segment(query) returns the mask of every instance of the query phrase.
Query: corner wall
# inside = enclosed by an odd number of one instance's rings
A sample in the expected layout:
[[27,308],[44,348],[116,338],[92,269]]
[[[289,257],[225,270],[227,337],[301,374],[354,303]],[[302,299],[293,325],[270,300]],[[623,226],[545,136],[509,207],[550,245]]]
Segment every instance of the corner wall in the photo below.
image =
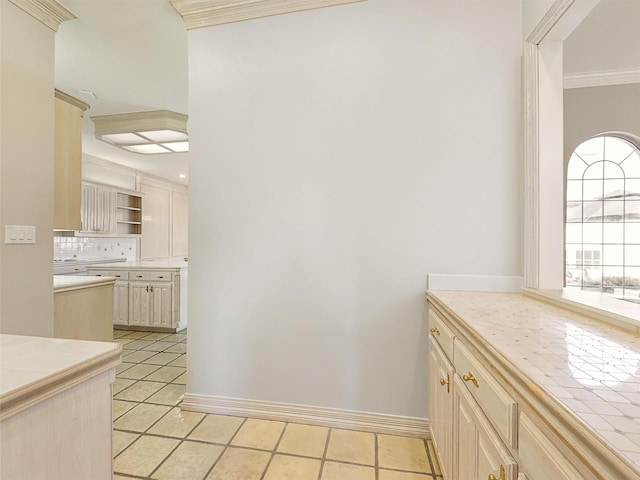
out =
[[511,0],[474,2],[396,2],[370,1],[190,31],[190,202],[189,393],[288,403],[415,417],[428,416],[428,328],[423,316],[426,273],[497,275],[522,275],[522,167],[520,78],[521,16],[519,3]]
[[[0,119],[1,126],[0,149],[0,229],[0,332],[26,335],[53,336],[53,289],[52,285],[53,265],[53,168],[54,132],[54,32],[7,0],[0,3],[0,45],[1,59],[0,82]],[[4,230],[7,225],[36,225],[36,244],[24,245],[4,245]]]

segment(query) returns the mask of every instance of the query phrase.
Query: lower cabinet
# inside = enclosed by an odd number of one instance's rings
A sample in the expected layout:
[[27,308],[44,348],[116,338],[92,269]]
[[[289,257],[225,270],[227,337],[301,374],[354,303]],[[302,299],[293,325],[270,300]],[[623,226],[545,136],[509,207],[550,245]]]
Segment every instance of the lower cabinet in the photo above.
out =
[[138,270],[127,269],[109,270],[104,267],[96,267],[92,266],[88,268],[89,275],[116,277],[113,299],[113,324],[125,327],[143,327],[147,329],[174,330],[178,331],[186,328],[187,318],[186,302],[187,294],[187,268]]
[[605,451],[590,437],[585,440],[586,428],[577,428],[560,419],[554,403],[543,403],[544,390],[529,379],[524,384],[522,373],[512,370],[507,359],[494,356],[494,346],[478,337],[469,323],[429,304],[430,352],[429,414],[431,434],[444,480],[619,480],[623,478],[640,478],[626,474],[626,466],[618,467],[618,472],[612,474],[610,460],[601,458]]
[[113,321],[114,325],[129,325],[129,282],[125,280],[116,280],[114,287],[113,302]]
[[153,326],[158,327],[171,328],[172,324],[172,287],[171,283],[152,283],[136,281],[131,281],[129,285],[130,308],[129,313],[129,324],[139,326]]
[[503,480],[517,480],[518,468],[516,461],[504,445],[480,407],[458,375],[455,375],[453,388],[454,404],[453,409],[454,413],[454,471],[453,478],[460,480],[494,479]]
[[453,394],[452,389],[454,372],[453,367],[434,338],[431,338],[430,365],[430,426],[432,430],[432,438],[436,450],[439,454],[439,464],[444,478],[452,478],[453,462],[453,422],[451,421],[453,413]]

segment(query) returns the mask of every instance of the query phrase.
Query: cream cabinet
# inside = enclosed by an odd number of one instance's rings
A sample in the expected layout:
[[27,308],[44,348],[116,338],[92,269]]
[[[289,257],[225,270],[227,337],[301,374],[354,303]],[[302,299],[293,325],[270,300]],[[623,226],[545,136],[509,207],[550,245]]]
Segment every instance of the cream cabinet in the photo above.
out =
[[171,283],[131,281],[129,285],[130,309],[129,313],[130,325],[152,327],[171,328],[172,322],[172,301],[173,297],[172,293],[173,287]]
[[455,375],[453,389],[454,400],[453,405],[454,441],[453,445],[454,463],[453,477],[462,480],[490,479],[511,480],[517,480],[518,468],[517,463],[504,444],[479,405],[470,392],[462,377]]
[[[113,323],[121,327],[139,328],[163,331],[177,331],[186,328],[187,320],[187,284],[188,280],[186,262],[181,262],[185,266],[169,266],[162,269],[162,264],[174,263],[158,261],[156,262],[132,262],[134,266],[114,268],[113,263],[109,266],[97,266],[93,265],[87,268],[89,275],[117,277],[116,283],[114,288]],[[140,268],[136,266],[144,264],[145,268]],[[157,267],[149,266],[158,263]]]
[[188,256],[188,190],[184,186],[168,182],[164,182],[154,178],[141,177],[138,189],[145,194],[145,212],[143,218],[143,227],[145,234],[141,237],[140,248],[140,257],[145,260],[162,258],[183,259]]
[[432,338],[430,357],[430,424],[432,431],[432,438],[436,450],[439,454],[439,464],[445,478],[451,478],[453,467],[453,398],[452,385],[454,372],[453,367],[434,338]]
[[95,236],[139,236],[142,232],[142,206],[143,194],[139,192],[120,190],[107,185],[96,184],[89,182],[82,182],[82,227],[78,235]]
[[[580,383],[571,376],[566,354],[553,357],[552,348],[561,349],[564,341],[574,348],[575,339],[565,339],[568,322],[590,329],[599,328],[594,320],[512,294],[495,294],[472,292],[428,292],[428,315],[430,331],[430,428],[444,480],[614,480],[640,478],[640,471],[598,432],[597,427],[585,423],[599,414],[593,411],[584,419],[580,410],[573,411],[552,393],[562,378],[576,394],[571,405],[580,405],[579,395],[592,395],[592,387],[587,386],[580,392]],[[558,358],[549,375],[539,369],[545,358]],[[609,333],[617,338],[625,336],[603,328],[599,333],[604,338]],[[622,439],[624,432],[616,433],[616,439]],[[546,386],[538,382],[537,378],[550,383]],[[604,392],[608,387],[603,384],[598,387]],[[542,352],[539,360],[534,352]],[[593,341],[588,348],[595,348]],[[570,377],[563,377],[565,370]]]
[[[518,465],[503,440],[504,436],[497,433],[484,410],[501,412],[501,404],[496,406],[491,403],[495,394],[492,390],[493,385],[486,381],[488,377],[483,368],[464,348],[460,341],[440,316],[431,310],[429,314],[430,326],[430,376],[430,421],[432,437],[437,453],[444,479],[469,480],[486,479],[517,480]],[[512,433],[514,429],[509,427],[515,421],[512,404],[509,416],[498,420],[502,430]],[[485,410],[480,406],[480,401],[486,404]]]
[[55,89],[55,124],[54,157],[54,229],[65,230],[81,230],[81,198],[82,148],[81,132],[83,112],[89,108],[88,104],[57,89]]

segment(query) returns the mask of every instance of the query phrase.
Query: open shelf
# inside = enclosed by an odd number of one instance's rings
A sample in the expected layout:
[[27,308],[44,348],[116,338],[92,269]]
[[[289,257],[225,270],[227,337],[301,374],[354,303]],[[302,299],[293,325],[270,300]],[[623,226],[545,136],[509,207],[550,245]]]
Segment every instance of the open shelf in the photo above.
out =
[[141,235],[142,231],[142,196],[131,193],[117,192],[116,209],[116,235]]

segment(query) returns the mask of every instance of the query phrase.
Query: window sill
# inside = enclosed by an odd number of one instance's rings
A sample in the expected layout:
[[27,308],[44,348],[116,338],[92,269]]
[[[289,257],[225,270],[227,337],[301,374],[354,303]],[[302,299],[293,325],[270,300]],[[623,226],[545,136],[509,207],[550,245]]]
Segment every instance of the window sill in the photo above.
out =
[[555,290],[523,289],[523,293],[530,297],[568,309],[633,332],[640,335],[640,305],[614,298],[604,294],[580,291],[571,289]]

